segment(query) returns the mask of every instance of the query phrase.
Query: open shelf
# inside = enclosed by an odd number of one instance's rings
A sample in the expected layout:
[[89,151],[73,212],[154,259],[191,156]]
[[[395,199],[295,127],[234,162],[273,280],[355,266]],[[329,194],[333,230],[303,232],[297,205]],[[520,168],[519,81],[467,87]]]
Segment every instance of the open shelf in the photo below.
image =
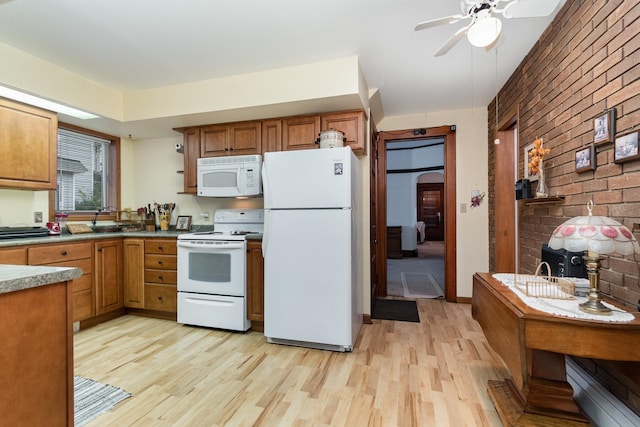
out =
[[532,205],[547,204],[552,204],[564,201],[565,197],[563,196],[555,196],[551,197],[533,198],[523,199],[519,200],[521,201],[528,206]]

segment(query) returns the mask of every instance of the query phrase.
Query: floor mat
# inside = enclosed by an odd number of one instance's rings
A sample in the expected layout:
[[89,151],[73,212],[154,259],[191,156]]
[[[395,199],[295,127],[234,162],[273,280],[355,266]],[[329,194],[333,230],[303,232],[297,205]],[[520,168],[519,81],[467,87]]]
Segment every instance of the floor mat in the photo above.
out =
[[437,282],[432,274],[428,273],[422,273],[402,272],[401,275],[402,284],[403,284],[404,297],[411,298],[430,298],[435,299],[444,297],[444,293],[443,290]]
[[404,300],[378,299],[375,303],[372,315],[372,319],[391,320],[413,322],[420,322],[420,320],[416,301]]
[[122,400],[129,398],[131,394],[119,388],[76,375],[74,378],[74,415],[76,427],[82,426],[95,418],[99,415],[109,410]]

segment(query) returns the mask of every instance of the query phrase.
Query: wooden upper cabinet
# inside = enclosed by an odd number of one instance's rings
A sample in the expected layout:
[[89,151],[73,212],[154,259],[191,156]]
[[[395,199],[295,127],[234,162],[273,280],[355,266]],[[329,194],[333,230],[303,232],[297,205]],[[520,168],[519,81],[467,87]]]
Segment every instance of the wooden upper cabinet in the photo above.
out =
[[229,129],[227,125],[212,125],[208,126],[200,127],[200,157],[211,157],[228,155],[229,147]]
[[261,134],[262,144],[261,151],[263,155],[266,152],[282,151],[282,119],[274,119],[272,120],[265,120],[261,122],[262,126],[262,130]]
[[366,154],[365,127],[365,116],[363,111],[349,111],[345,112],[322,114],[321,119],[321,128],[323,131],[331,128],[344,132],[346,140],[344,144],[351,147],[355,154],[361,155]]
[[253,121],[249,122],[234,123],[229,125],[229,138],[228,155],[249,155],[260,154],[262,142],[261,137],[262,126],[260,121]]
[[221,156],[242,155],[261,154],[261,121],[252,121],[250,122],[242,122],[227,124],[204,126],[200,128],[200,157],[214,157]]
[[282,120],[282,149],[285,151],[299,149],[311,149],[320,147],[316,142],[320,132],[320,115],[310,115],[308,116],[299,116],[289,117]]
[[52,112],[29,106],[2,98],[0,98],[0,187],[40,190],[56,190],[57,138],[57,115]]

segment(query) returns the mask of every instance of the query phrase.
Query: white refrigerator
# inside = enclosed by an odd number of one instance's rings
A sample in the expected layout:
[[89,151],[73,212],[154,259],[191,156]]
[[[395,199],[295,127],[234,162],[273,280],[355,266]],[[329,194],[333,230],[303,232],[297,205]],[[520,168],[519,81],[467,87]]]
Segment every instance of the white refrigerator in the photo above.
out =
[[269,342],[339,351],[352,351],[362,323],[362,300],[361,267],[362,263],[361,212],[361,174],[358,160],[349,147],[265,153],[263,166],[264,220],[263,252],[264,260],[264,334]]

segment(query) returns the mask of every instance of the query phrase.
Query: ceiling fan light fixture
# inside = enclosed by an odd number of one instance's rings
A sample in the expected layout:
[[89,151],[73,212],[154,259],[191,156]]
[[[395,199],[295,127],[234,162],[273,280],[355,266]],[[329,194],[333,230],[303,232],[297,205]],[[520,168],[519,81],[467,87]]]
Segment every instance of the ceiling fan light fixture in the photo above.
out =
[[467,38],[472,45],[478,47],[486,47],[495,41],[500,34],[502,23],[499,19],[491,16],[484,17],[479,17],[467,31]]

